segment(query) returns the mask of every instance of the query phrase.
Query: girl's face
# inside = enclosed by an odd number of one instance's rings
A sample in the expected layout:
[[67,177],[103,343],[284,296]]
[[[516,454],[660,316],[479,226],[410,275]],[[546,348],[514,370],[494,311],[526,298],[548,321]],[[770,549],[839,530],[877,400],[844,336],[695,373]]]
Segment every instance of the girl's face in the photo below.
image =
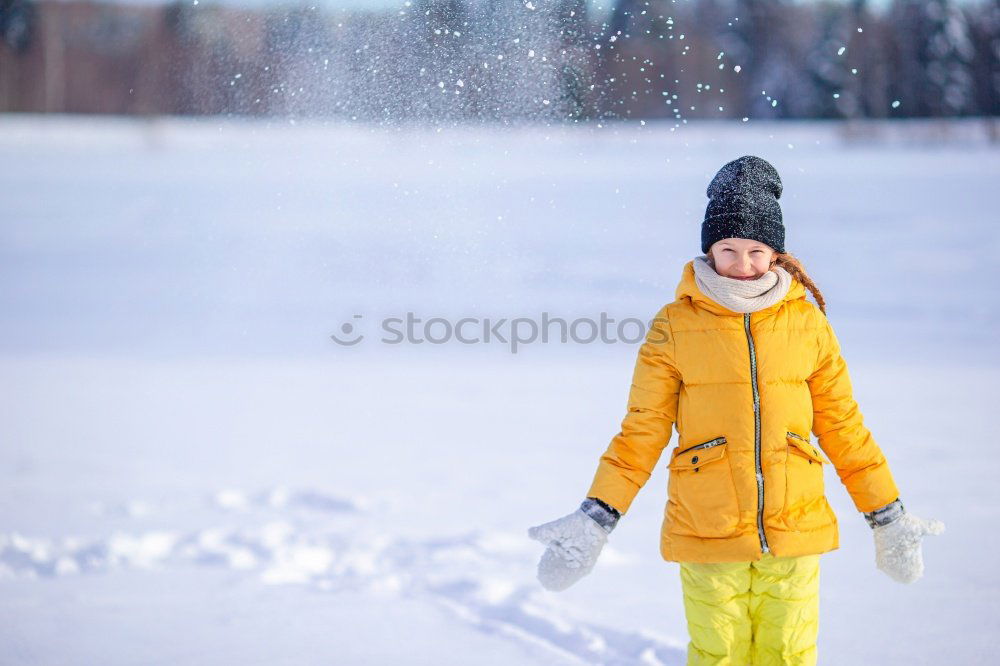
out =
[[769,270],[777,253],[769,246],[756,240],[737,238],[729,238],[715,242],[709,249],[708,256],[713,267],[718,274],[735,279],[752,280],[759,278]]

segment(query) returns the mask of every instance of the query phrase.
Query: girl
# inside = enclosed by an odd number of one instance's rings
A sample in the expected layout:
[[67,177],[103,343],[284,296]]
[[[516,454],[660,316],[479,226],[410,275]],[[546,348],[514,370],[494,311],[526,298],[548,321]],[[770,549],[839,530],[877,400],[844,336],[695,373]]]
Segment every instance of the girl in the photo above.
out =
[[[529,536],[548,546],[539,563],[538,578],[548,590],[563,590],[591,571],[608,536],[649,477],[676,425],[679,441],[670,455],[667,499],[660,537],[662,559],[679,562],[689,636],[687,664],[816,664],[819,554],[839,548],[837,519],[825,497],[824,470],[831,463],[855,504],[873,530],[877,567],[899,582],[913,582],[922,575],[921,536],[943,532],[941,521],[920,519],[905,511],[885,457],[862,419],[836,336],[827,318],[823,297],[798,260],[786,252],[779,199],[783,185],[772,164],[749,154],[725,164],[711,181],[701,235],[702,255],[685,264],[675,300],[659,309],[638,352],[624,421],[600,460],[584,502],[570,515],[529,529]],[[806,288],[812,293],[819,307],[805,300]]]

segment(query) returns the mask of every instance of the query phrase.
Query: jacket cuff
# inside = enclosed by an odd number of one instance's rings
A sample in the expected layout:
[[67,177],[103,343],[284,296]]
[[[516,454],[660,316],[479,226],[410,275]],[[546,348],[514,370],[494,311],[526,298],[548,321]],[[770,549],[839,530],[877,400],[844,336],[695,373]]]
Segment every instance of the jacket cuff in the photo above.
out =
[[580,510],[593,519],[609,534],[614,528],[622,515],[615,509],[598,498],[587,497],[580,506]]
[[888,504],[871,512],[863,513],[867,522],[872,529],[876,527],[886,525],[898,519],[905,513],[905,509],[899,498]]

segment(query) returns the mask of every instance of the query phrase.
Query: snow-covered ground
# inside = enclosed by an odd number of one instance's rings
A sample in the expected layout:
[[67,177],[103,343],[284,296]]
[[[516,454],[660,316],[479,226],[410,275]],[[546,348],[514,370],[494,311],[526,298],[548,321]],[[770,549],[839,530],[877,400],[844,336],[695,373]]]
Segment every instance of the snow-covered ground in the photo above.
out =
[[[667,474],[661,463],[614,534],[593,573],[562,594],[546,593],[533,577],[542,546],[526,538],[526,528],[575,510],[622,416],[637,344],[477,344],[385,344],[379,341],[382,317],[586,317],[647,318],[672,297],[683,263],[697,253],[706,186],[719,165],[744,153],[772,161],[783,177],[787,244],[823,289],[867,423],[887,454],[909,511],[945,521],[947,531],[925,541],[926,576],[902,586],[875,569],[870,532],[831,469],[827,492],[841,520],[841,549],[822,556],[820,664],[991,663],[1000,646],[1000,572],[997,568],[1000,458],[987,426],[998,390],[1000,300],[986,278],[1000,249],[995,191],[1000,151],[970,139],[928,146],[903,140],[844,143],[834,124],[717,123],[548,129],[411,128],[404,130],[257,122],[4,117],[0,119],[0,443],[0,662],[16,664],[442,664],[683,664],[687,639],[676,564],[663,562],[657,549]],[[330,341],[346,322],[365,338],[350,348]]]

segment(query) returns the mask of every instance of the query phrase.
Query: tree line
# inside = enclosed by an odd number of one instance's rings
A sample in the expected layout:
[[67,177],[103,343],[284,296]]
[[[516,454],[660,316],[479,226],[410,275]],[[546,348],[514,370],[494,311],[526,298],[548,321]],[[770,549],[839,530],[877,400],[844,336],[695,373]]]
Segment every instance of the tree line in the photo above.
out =
[[332,116],[389,122],[414,120],[553,121],[623,118],[670,118],[679,123],[692,118],[886,118],[999,115],[1000,109],[1000,0],[960,4],[952,0],[894,0],[878,11],[865,1],[794,3],[787,0],[614,0],[603,14],[585,0],[400,0],[398,7],[379,11],[325,10],[312,5],[255,9],[187,2],[153,6],[70,1],[0,0],[0,110],[101,113]]

